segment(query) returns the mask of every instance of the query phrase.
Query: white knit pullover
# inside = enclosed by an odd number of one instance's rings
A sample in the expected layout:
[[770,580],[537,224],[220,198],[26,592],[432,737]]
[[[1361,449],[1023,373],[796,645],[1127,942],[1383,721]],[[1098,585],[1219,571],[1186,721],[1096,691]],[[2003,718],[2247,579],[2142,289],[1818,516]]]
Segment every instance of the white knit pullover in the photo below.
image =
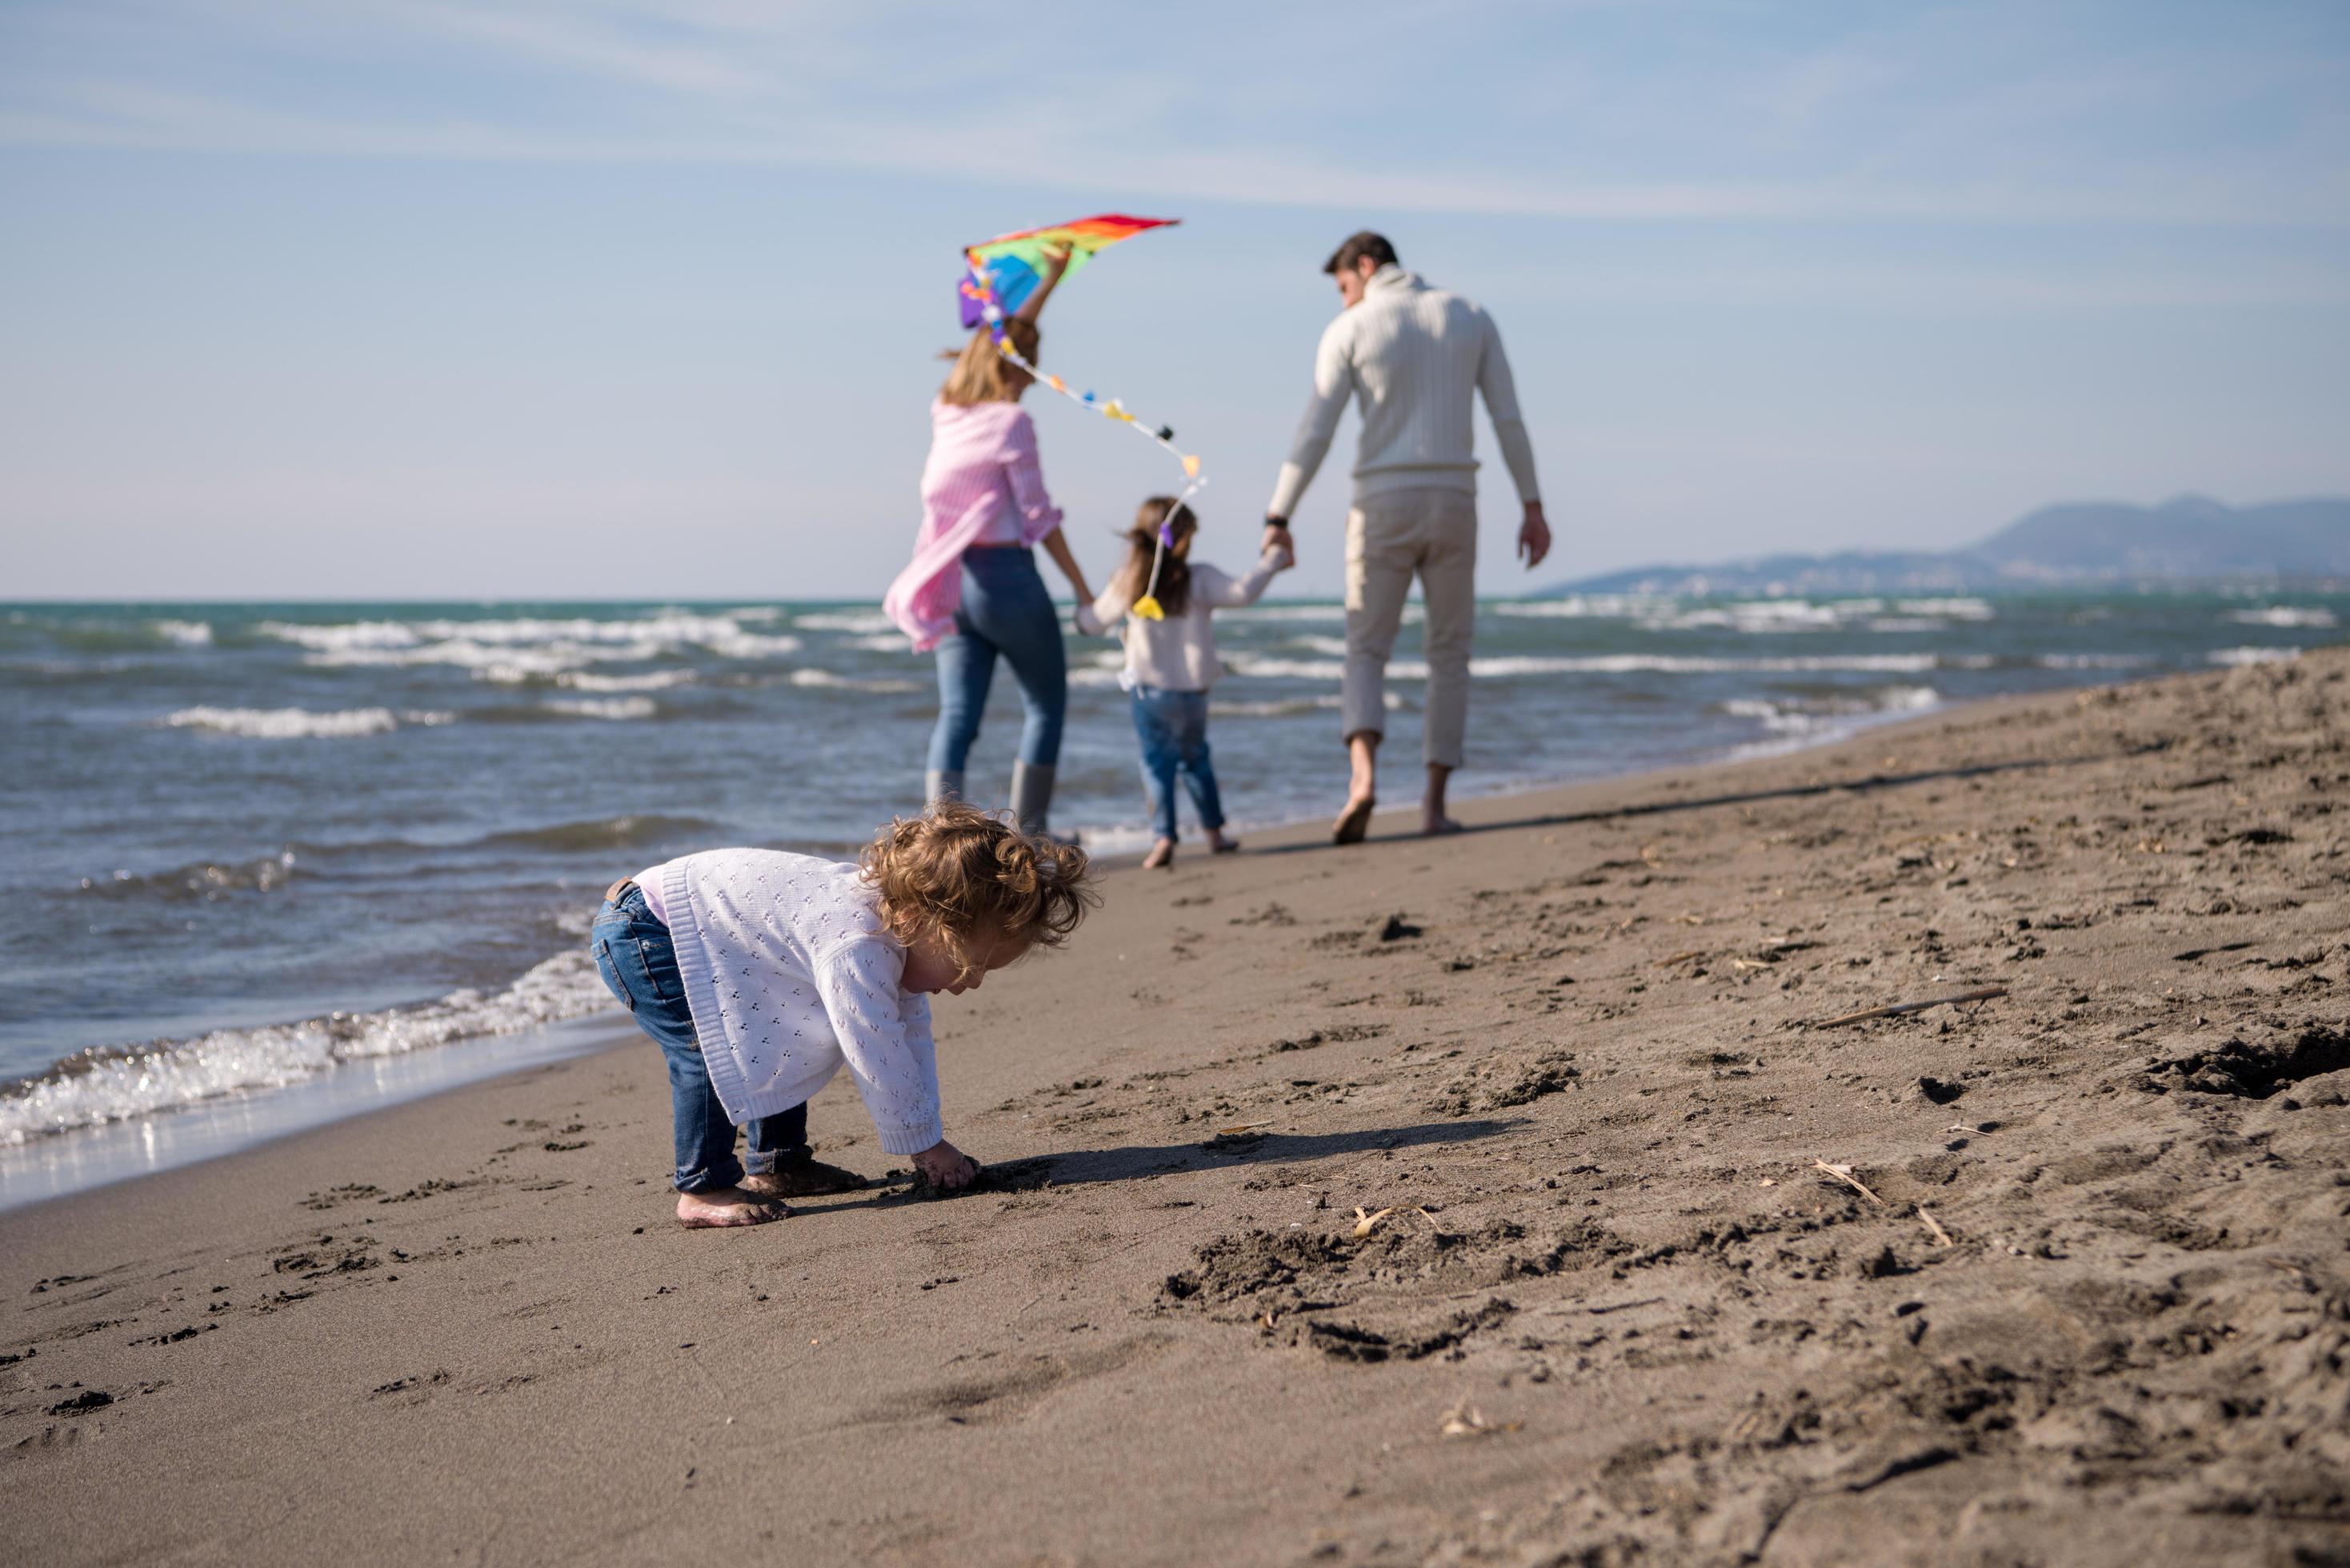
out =
[[884,931],[878,896],[854,866],[785,852],[726,848],[682,857],[653,868],[711,1085],[730,1119],[738,1125],[780,1113],[809,1099],[846,1064],[889,1153],[910,1156],[943,1139],[928,998],[900,989],[906,950]]
[[1118,572],[1095,602],[1076,606],[1075,617],[1079,631],[1097,637],[1118,626],[1125,646],[1125,662],[1118,682],[1128,691],[1139,685],[1186,692],[1208,691],[1222,672],[1210,618],[1214,608],[1244,607],[1255,603],[1283,564],[1278,549],[1265,551],[1250,575],[1235,579],[1210,563],[1191,563],[1184,613],[1154,620],[1129,614],[1141,587]]
[[1390,263],[1368,278],[1362,302],[1341,312],[1326,329],[1316,353],[1314,390],[1267,509],[1270,516],[1288,518],[1323,461],[1349,400],[1359,396],[1363,421],[1354,474],[1356,497],[1416,487],[1475,491],[1471,394],[1482,391],[1503,457],[1523,504],[1539,499],[1534,458],[1498,329],[1480,306]]

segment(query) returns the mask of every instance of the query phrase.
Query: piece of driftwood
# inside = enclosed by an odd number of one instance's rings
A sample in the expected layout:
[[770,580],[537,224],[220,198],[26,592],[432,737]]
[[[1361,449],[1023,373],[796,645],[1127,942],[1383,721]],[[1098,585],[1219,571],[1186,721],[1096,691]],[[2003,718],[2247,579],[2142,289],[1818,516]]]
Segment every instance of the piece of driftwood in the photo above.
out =
[[1808,1026],[1817,1028],[1834,1027],[1873,1019],[1906,1015],[1940,1006],[1984,1001],[2008,995],[2008,988],[2002,986],[1989,986],[1964,992],[1912,1002],[1894,1004],[1861,1011],[1834,1018],[1814,1022]]
[[1815,1158],[1813,1168],[1852,1188],[1880,1207],[1885,1205],[1885,1200],[1856,1179],[1850,1165],[1835,1165]]
[[1655,967],[1669,967],[1698,959],[1703,958],[1706,954],[1706,950],[1687,950],[1659,961]]
[[1954,1245],[1953,1240],[1944,1229],[1923,1206],[1919,1204],[1917,1210],[1918,1216],[1935,1238],[1938,1247],[1948,1248]]

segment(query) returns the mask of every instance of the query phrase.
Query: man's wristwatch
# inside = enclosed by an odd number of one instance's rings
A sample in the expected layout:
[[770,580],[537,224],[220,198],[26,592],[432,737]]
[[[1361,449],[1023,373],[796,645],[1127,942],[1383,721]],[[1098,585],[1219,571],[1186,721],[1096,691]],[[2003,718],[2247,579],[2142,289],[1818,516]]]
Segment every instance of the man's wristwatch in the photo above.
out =
[[1289,524],[1286,518],[1270,514],[1266,514],[1265,523],[1268,527],[1276,528],[1285,532],[1289,530]]

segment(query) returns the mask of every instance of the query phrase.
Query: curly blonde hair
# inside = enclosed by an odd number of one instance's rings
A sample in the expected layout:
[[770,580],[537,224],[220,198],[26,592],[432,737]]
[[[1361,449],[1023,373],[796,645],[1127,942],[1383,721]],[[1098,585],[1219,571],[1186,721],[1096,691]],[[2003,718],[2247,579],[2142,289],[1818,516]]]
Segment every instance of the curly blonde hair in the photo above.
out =
[[1024,833],[1007,818],[951,799],[935,805],[920,816],[893,819],[859,855],[860,869],[880,898],[884,923],[893,938],[909,944],[926,936],[939,937],[966,976],[980,968],[973,950],[993,938],[1028,947],[1059,947],[1098,898],[1087,881],[1090,862],[1082,848]]

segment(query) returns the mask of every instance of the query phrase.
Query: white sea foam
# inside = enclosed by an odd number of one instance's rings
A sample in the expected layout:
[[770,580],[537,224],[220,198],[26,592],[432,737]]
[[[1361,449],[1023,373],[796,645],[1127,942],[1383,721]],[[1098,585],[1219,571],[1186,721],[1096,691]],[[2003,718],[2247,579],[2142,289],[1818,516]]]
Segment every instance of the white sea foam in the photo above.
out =
[[1990,602],[1975,597],[1942,597],[1904,599],[1897,601],[1896,607],[1901,614],[1978,622],[1992,620],[1997,611]]
[[208,622],[171,619],[160,619],[151,624],[156,634],[178,645],[190,648],[210,646],[213,641],[213,629]]
[[[1343,698],[1336,693],[1310,697],[1254,701],[1211,701],[1209,710],[1211,715],[1239,718],[1295,716],[1321,711],[1336,711],[1343,705]],[[1383,706],[1389,711],[1399,711],[1404,706],[1403,700],[1390,690],[1383,693]]]
[[[1559,674],[1693,673],[1737,671],[1789,672],[1851,671],[1896,673],[1929,671],[1939,668],[1976,668],[1989,665],[1988,656],[1948,657],[1919,653],[1907,654],[1792,656],[1743,659],[1666,655],[1507,656],[1471,659],[1471,675],[1482,680]],[[1227,661],[1237,675],[1262,679],[1337,680],[1343,675],[1343,664],[1336,660],[1310,660],[1236,655]],[[1429,667],[1420,659],[1394,659],[1387,666],[1389,679],[1426,680]]]
[[1348,652],[1348,645],[1344,638],[1317,634],[1302,634],[1286,639],[1284,646],[1301,648],[1315,652],[1342,658]]
[[2337,624],[2336,618],[2332,611],[2321,607],[2271,606],[2260,608],[2233,611],[2226,618],[2232,622],[2283,628],[2330,628]]
[[[1260,604],[1251,607],[1241,607],[1218,610],[1218,619],[1228,622],[1300,623],[1344,624],[1347,613],[1343,605],[1305,603],[1284,604]],[[1416,602],[1406,605],[1402,618],[1403,625],[1419,624],[1424,618],[1424,607]]]
[[902,632],[892,631],[888,633],[855,636],[847,639],[847,645],[862,650],[892,653],[904,653],[911,651],[911,642]]
[[795,617],[793,624],[798,628],[868,635],[895,630],[894,623],[887,615],[875,611],[827,611],[801,614]]
[[2267,663],[2286,661],[2297,658],[2303,650],[2297,647],[2258,647],[2245,646],[2213,650],[2207,655],[2209,662],[2214,665],[2238,668]]
[[[1765,599],[1700,607],[1658,615],[1642,621],[1648,629],[1669,630],[1721,628],[1751,635],[1832,630],[1843,626],[1849,618],[1838,606],[1815,604],[1805,599]],[[1882,609],[1880,601],[1862,601],[1867,614]]]
[[320,712],[293,708],[270,710],[200,706],[173,711],[161,722],[167,727],[198,729],[246,738],[276,740],[354,738],[387,733],[407,724],[428,726],[452,722],[456,715],[441,711],[410,711],[400,714],[380,707]]
[[594,692],[620,692],[666,690],[694,681],[698,676],[692,670],[676,669],[629,675],[614,675],[578,671],[567,671],[556,676],[556,683],[562,688]]
[[2116,670],[2142,667],[2150,661],[2143,655],[2099,653],[2057,653],[2035,656],[2032,662],[2042,668],[2064,670]]
[[1768,732],[1785,735],[1814,735],[1851,727],[1854,720],[1864,717],[1927,711],[1939,705],[1942,697],[1932,686],[1893,685],[1865,693],[1802,699],[1778,698],[1746,698],[1726,701],[1718,706],[1724,714],[1758,720]]
[[543,705],[551,711],[610,722],[628,722],[654,718],[659,711],[658,703],[650,696],[550,700]]
[[526,618],[473,620],[366,621],[319,625],[275,621],[261,623],[260,632],[309,649],[307,662],[324,666],[404,666],[446,664],[468,669],[484,680],[514,683],[556,677],[594,663],[641,660],[701,649],[724,659],[755,662],[798,651],[803,640],[791,635],[746,631],[736,615],[711,616],[663,610],[639,618],[615,619]]
[[1674,601],[1651,596],[1598,595],[1570,595],[1556,599],[1499,601],[1482,607],[1497,615],[1525,618],[1636,618],[1656,617],[1670,613]]
[[0,1144],[20,1145],[45,1135],[168,1111],[223,1096],[298,1083],[348,1061],[400,1054],[465,1038],[504,1033],[615,1006],[586,950],[565,952],[535,966],[502,991],[459,990],[432,1003],[365,1014],[337,1014],[286,1025],[224,1031],[122,1053],[91,1053],[0,1098]]
[[791,685],[806,688],[837,689],[873,693],[909,693],[923,690],[920,682],[904,679],[848,677],[818,668],[803,668],[794,671],[789,678]]

